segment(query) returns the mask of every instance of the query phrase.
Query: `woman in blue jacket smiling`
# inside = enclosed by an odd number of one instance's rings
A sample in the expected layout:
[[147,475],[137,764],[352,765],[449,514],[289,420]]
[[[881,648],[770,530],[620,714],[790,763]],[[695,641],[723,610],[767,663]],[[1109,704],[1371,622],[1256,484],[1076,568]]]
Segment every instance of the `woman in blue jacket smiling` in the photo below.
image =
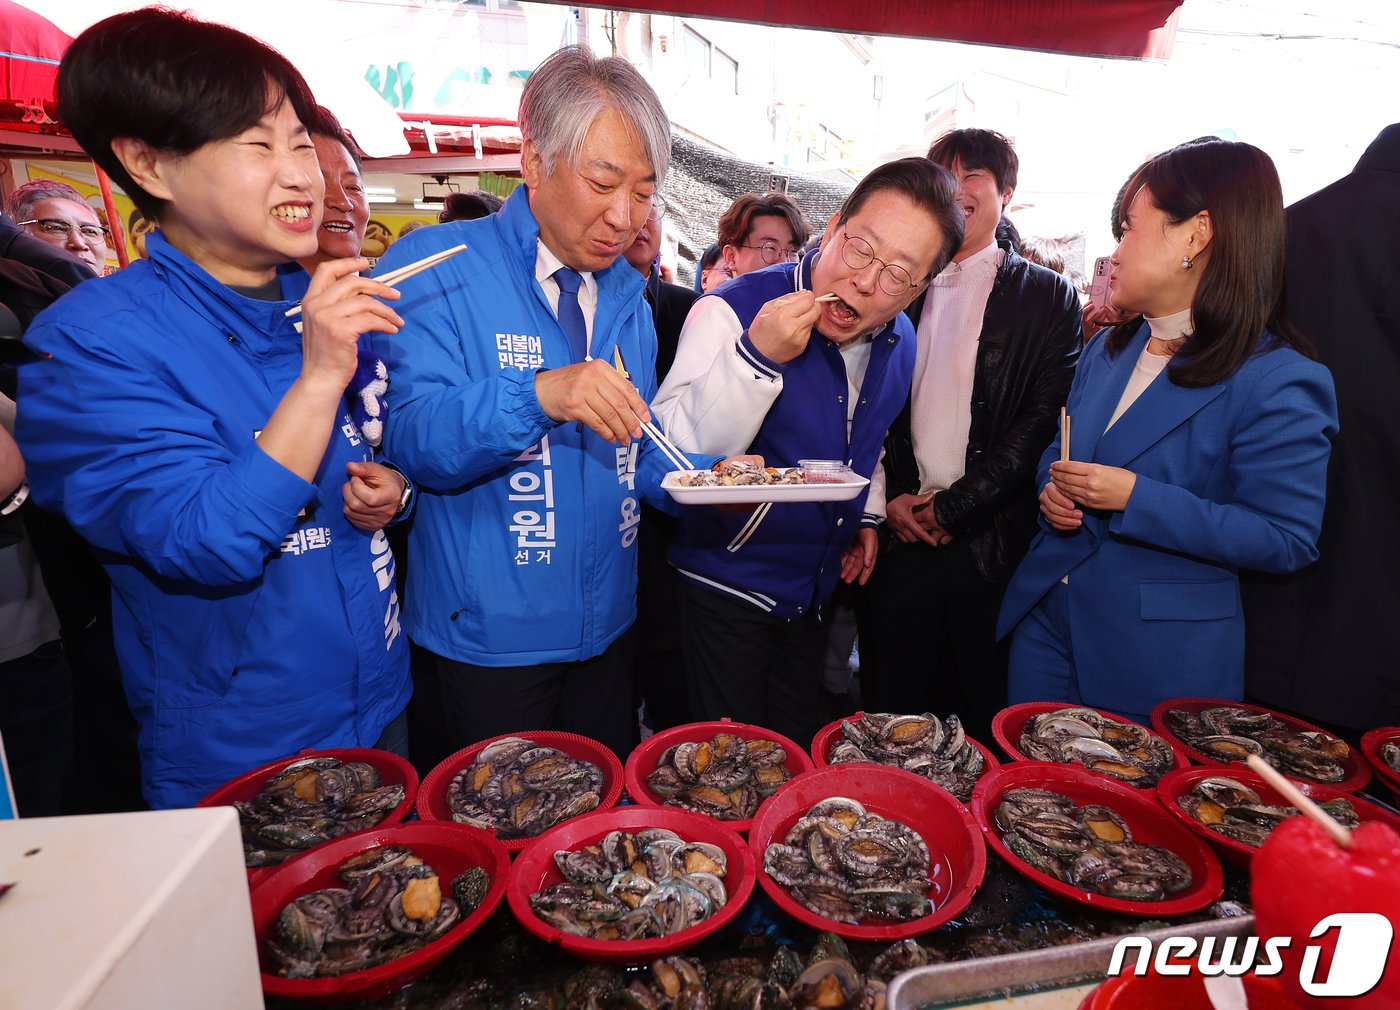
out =
[[[72,292],[39,317],[25,339],[50,357],[22,373],[18,429],[36,499],[65,516],[95,546],[114,583],[113,622],[125,689],[140,726],[143,790],[152,807],[186,806],[235,774],[305,747],[393,745],[410,690],[390,553],[381,529],[407,502],[404,478],[376,462],[349,416],[344,399],[363,333],[401,326],[397,313],[374,297],[397,298],[392,288],[355,274],[369,265],[360,258],[322,264],[311,279],[291,261],[313,254],[325,187],[308,130],[316,105],[299,73],[276,52],[233,30],[153,8],[108,18],[82,34],[66,53],[58,78],[65,119],[80,143],[160,227],[147,238],[148,259]],[[305,332],[299,336],[284,312],[299,298]]]
[[1239,567],[1286,573],[1314,561],[1324,501],[1326,471],[1337,414],[1331,375],[1283,315],[1284,219],[1280,183],[1266,154],[1243,143],[1209,142],[1178,146],[1143,165],[1123,192],[1123,236],[1112,258],[1111,303],[1120,312],[1143,316],[1095,339],[1080,358],[1067,407],[1072,420],[1069,462],[1061,462],[1058,441],[1047,450],[1040,467],[1042,530],[1007,589],[997,633],[1011,634],[1010,700],[1056,700],[1105,707],[1143,722],[1156,703],[1174,696],[1243,697],[1243,629],[1237,575]]

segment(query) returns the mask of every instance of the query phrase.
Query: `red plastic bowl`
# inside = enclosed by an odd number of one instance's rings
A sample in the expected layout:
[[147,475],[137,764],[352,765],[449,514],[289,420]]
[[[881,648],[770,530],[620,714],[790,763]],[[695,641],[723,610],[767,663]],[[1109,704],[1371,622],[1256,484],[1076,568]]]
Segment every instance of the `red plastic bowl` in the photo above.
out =
[[[806,925],[851,939],[893,942],[929,932],[955,917],[968,906],[986,871],[986,852],[971,814],[950,793],[915,773],[876,764],[850,763],[815,769],[787,782],[762,804],[749,832],[749,845],[754,857],[761,886],[786,913]],[[870,918],[854,925],[825,918],[797,903],[783,886],[763,872],[763,855],[769,844],[784,837],[790,828],[817,802],[833,797],[846,797],[858,801],[871,812],[903,823],[923,836],[932,857],[931,884],[927,895],[935,909],[928,915],[904,923]]]
[[[584,960],[621,964],[644,964],[656,958],[679,953],[720,929],[738,915],[751,895],[754,884],[754,861],[739,834],[722,822],[680,809],[634,805],[592,812],[564,822],[533,838],[513,863],[507,897],[512,912],[526,930]],[[598,940],[567,933],[541,920],[530,906],[530,895],[564,879],[554,860],[555,851],[575,850],[597,842],[613,830],[640,831],[647,828],[668,828],[685,840],[711,843],[725,851],[728,867],[723,881],[729,898],[723,908],[695,926],[664,937],[641,940]]]
[[[326,843],[307,854],[283,865],[256,884],[250,896],[265,994],[316,1002],[344,1002],[379,999],[436,966],[495,910],[506,891],[511,862],[503,845],[489,833],[457,823],[415,822],[371,829]],[[369,849],[389,844],[407,846],[438,872],[444,893],[450,893],[450,882],[468,869],[481,866],[492,876],[489,890],[477,909],[436,940],[415,951],[384,964],[335,977],[290,980],[277,974],[264,945],[283,907],[295,898],[323,888],[343,886],[335,870],[346,858]]]
[[[1219,861],[1206,843],[1164,811],[1154,793],[1113,781],[1076,765],[1028,761],[1004,766],[979,782],[973,794],[972,811],[989,844],[1010,865],[1047,891],[1093,908],[1149,917],[1166,917],[1196,911],[1216,900],[1223,890],[1223,873]],[[1195,880],[1190,888],[1162,901],[1137,901],[1115,898],[1080,889],[1031,867],[1008,849],[996,824],[995,813],[1004,793],[1017,788],[1041,788],[1062,794],[1079,805],[1098,804],[1110,808],[1130,826],[1134,840],[1165,848],[1186,861]]]
[[[357,761],[372,765],[380,772],[382,785],[404,785],[405,797],[375,828],[399,823],[406,819],[412,810],[419,787],[419,780],[416,770],[406,759],[387,751],[367,748],[341,748],[343,749],[308,750],[263,765],[239,776],[212,791],[197,803],[197,807],[230,805],[235,801],[249,801],[266,786],[268,781],[292,763],[314,758],[334,758],[346,763]],[[251,886],[288,862],[301,858],[303,853],[281,863],[266,867],[248,867],[247,872]]]
[[[1202,780],[1216,776],[1228,776],[1255,791],[1265,804],[1291,806],[1288,800],[1253,770],[1243,767],[1223,769],[1215,766],[1177,770],[1163,777],[1157,787],[1158,796],[1167,809],[1193,831],[1212,844],[1226,862],[1247,869],[1257,849],[1224,836],[1198,821],[1179,807],[1177,799],[1189,793]],[[1305,795],[1319,803],[1343,797],[1353,804],[1361,821],[1383,820],[1400,832],[1400,817],[1375,804],[1331,786],[1297,779],[1290,779]]]
[[[1034,760],[1019,749],[1019,742],[1026,724],[1035,717],[1044,713],[1069,708],[1088,708],[1106,718],[1131,725],[1140,725],[1111,712],[1087,706],[1076,706],[1061,702],[1029,702],[1010,706],[1000,711],[993,717],[992,732],[999,746],[1015,761],[1025,761]],[[1190,762],[1174,738],[1162,736],[1172,749],[1175,769],[1190,768]],[[1103,776],[1113,781],[1121,781],[1110,776]],[[1150,786],[1142,791],[1150,792]]]
[[[818,731],[814,737],[811,746],[811,757],[816,767],[834,767],[829,760],[829,753],[833,746],[843,738],[841,726],[844,721],[858,719],[865,715],[865,711],[860,711],[851,716],[831,722]],[[1000,767],[1000,763],[989,748],[968,735],[967,739],[983,756],[986,763],[983,776]],[[868,762],[872,764],[880,764],[877,762]],[[895,767],[883,765],[881,767]]]
[[[1241,702],[1215,699],[1191,698],[1178,698],[1164,701],[1156,706],[1151,713],[1151,724],[1161,735],[1199,764],[1221,767],[1243,762],[1223,762],[1202,753],[1180,739],[1170,728],[1167,722],[1167,713],[1172,710],[1183,710],[1194,714],[1214,707],[1229,706],[1272,715],[1294,732],[1327,732],[1307,722],[1270,709]],[[1346,792],[1355,792],[1365,787],[1372,778],[1371,766],[1353,747],[1344,765],[1347,776],[1341,781],[1324,785]],[[1300,777],[1294,773],[1291,778]]]
[[[1207,995],[1202,978],[1198,973],[1182,977],[1165,977],[1152,973],[1142,977],[1125,975],[1107,980],[1090,994],[1081,1005],[1080,1010],[1214,1010]],[[1242,979],[1250,1010],[1298,1010],[1297,1004],[1290,999],[1281,984],[1271,978],[1246,975]]]
[[1382,727],[1370,731],[1361,738],[1360,744],[1362,752],[1379,776],[1396,796],[1400,798],[1400,774],[1388,766],[1380,754],[1380,750],[1383,745],[1391,742],[1400,743],[1400,727]]
[[[590,738],[567,732],[545,730],[504,734],[476,743],[453,754],[433,768],[425,778],[418,793],[417,814],[422,821],[452,821],[452,812],[447,802],[448,787],[458,773],[472,764],[478,755],[487,745],[506,737],[519,737],[530,740],[541,746],[552,747],[574,758],[590,761],[602,770],[604,778],[598,810],[609,809],[617,804],[622,788],[622,766],[617,756],[603,744]],[[522,851],[533,838],[501,839],[508,852]]]
[[[719,733],[728,733],[746,740],[761,739],[774,740],[784,748],[786,755],[785,765],[791,778],[811,769],[813,764],[801,747],[783,735],[755,725],[733,722],[726,718],[718,721],[698,722],[679,726],[656,733],[633,750],[626,761],[624,773],[627,792],[637,804],[667,807],[666,800],[646,787],[646,779],[655,769],[662,753],[671,746],[679,743],[708,741]],[[715,820],[743,834],[749,830],[753,819]]]

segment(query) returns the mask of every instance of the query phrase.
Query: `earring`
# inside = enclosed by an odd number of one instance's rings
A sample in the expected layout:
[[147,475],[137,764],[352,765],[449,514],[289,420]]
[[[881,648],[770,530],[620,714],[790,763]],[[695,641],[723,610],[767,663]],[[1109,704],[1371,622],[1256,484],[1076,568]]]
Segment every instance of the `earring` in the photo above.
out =
[[1181,265],[1184,270],[1192,269],[1193,263],[1189,256],[1183,256]]

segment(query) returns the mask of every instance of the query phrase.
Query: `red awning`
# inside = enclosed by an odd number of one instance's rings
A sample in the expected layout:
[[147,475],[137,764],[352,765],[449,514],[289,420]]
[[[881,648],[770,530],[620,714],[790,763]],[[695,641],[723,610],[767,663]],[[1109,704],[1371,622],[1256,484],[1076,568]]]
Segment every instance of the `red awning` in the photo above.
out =
[[869,34],[921,37],[1083,55],[1167,60],[1170,56],[1181,0],[631,0],[618,6],[631,10]]
[[59,60],[72,39],[45,18],[9,0],[0,0],[0,121],[17,121],[35,128],[52,123],[51,113],[56,97],[56,79]]

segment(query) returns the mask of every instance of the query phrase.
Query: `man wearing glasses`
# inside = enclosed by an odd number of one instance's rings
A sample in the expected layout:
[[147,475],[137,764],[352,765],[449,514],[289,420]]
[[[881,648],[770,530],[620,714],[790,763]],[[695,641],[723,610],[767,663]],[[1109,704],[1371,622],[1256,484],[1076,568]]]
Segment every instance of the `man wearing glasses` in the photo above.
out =
[[20,226],[26,228],[30,235],[53,246],[64,250],[84,263],[94,275],[102,275],[106,262],[109,231],[77,191],[66,184],[44,180],[37,180],[18,187],[6,201],[6,213]]
[[717,242],[724,275],[732,278],[778,263],[796,262],[800,250],[810,237],[811,227],[798,206],[784,193],[771,192],[763,195],[745,194],[736,199],[719,221]]
[[1027,549],[1037,525],[1036,464],[1054,433],[1082,341],[1079,301],[1072,285],[1061,275],[1027,261],[994,234],[1017,183],[1018,158],[1008,139],[990,130],[964,129],[949,132],[934,142],[927,157],[952,172],[959,185],[958,202],[966,219],[963,241],[955,256],[906,312],[919,338],[910,403],[891,427],[884,463],[872,479],[870,509],[887,515],[878,564],[868,585],[860,621],[861,687],[866,710],[958,714],[970,735],[984,739],[993,715],[1006,704],[1006,651],[995,642],[994,628],[1004,586]]
[[[687,320],[674,364],[653,405],[673,440],[686,451],[716,452],[720,446],[746,446],[774,466],[796,465],[800,459],[838,459],[865,477],[874,471],[888,427],[905,403],[915,360],[913,325],[900,314],[949,260],[962,242],[963,216],[951,174],[926,159],[910,158],[883,165],[866,176],[826,227],[820,246],[798,262],[782,262],[737,278],[698,299]],[[681,618],[688,696],[694,719],[729,717],[770,727],[796,740],[809,740],[821,722],[820,662],[827,635],[819,614],[841,578],[859,579],[866,555],[850,548],[863,519],[863,495],[849,502],[780,504],[744,539],[738,536],[750,516],[697,508],[685,512],[668,558],[683,577]]]

